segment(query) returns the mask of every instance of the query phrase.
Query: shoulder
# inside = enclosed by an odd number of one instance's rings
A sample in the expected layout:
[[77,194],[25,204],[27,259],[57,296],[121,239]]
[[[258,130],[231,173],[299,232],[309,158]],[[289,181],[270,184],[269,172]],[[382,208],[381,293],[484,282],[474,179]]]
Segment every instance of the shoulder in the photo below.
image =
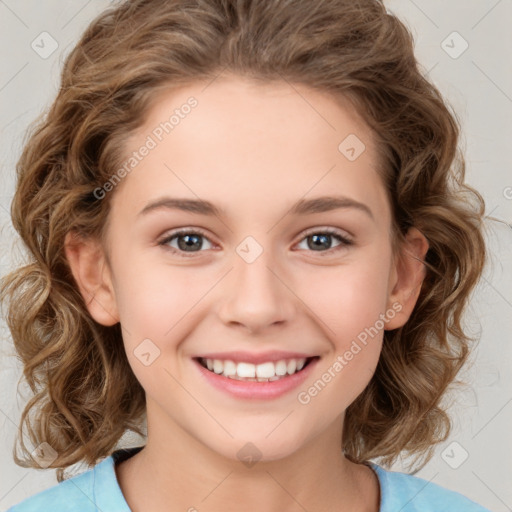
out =
[[472,501],[461,494],[419,477],[399,472],[389,471],[371,462],[371,467],[376,471],[381,488],[381,505],[380,512],[393,512],[397,510],[404,512],[489,512],[489,510]]
[[28,498],[8,509],[8,512],[27,512],[49,510],[56,512],[70,512],[81,511],[86,512],[95,510],[93,498],[94,480],[94,471],[92,469],[63,481]]
[[112,455],[99,463],[95,467],[61,482],[45,490],[27,498],[21,502],[8,509],[7,512],[40,512],[44,511],[61,512],[94,512],[98,510],[110,510],[118,512],[129,511],[116,480]]

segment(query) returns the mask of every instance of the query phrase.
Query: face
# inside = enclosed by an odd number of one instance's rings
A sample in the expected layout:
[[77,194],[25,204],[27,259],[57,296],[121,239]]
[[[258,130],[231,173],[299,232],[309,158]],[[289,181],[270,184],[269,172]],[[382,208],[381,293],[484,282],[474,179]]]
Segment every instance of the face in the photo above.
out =
[[[341,421],[345,410],[364,389],[374,373],[381,350],[383,331],[405,322],[409,305],[400,293],[411,293],[416,284],[394,265],[390,238],[391,212],[377,169],[378,159],[370,131],[345,102],[306,87],[279,82],[261,85],[235,77],[222,77],[209,84],[198,83],[159,94],[143,125],[126,144],[127,161],[134,151],[145,154],[112,193],[107,235],[109,262],[106,284],[90,312],[104,324],[120,321],[129,364],[146,392],[149,419],[163,431],[185,432],[200,444],[233,460],[244,443],[253,442],[264,459],[273,460],[290,454]],[[251,365],[236,366],[239,362],[262,364],[259,373],[285,368],[293,372],[293,360],[307,359],[301,372],[269,382],[242,382],[214,373],[234,367],[228,363],[209,372],[197,361],[197,357],[232,361],[239,372],[252,370]],[[161,127],[178,108],[175,124],[167,133]],[[180,208],[176,199],[189,201]],[[319,200],[329,196],[337,201]]]

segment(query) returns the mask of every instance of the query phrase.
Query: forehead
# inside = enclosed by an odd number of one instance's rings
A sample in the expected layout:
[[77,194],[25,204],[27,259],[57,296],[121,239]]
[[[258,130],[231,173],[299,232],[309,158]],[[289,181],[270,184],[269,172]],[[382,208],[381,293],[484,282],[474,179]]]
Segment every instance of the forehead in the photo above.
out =
[[379,205],[383,200],[383,187],[377,172],[378,159],[372,133],[348,101],[300,84],[290,84],[284,81],[258,82],[244,78],[229,76],[206,82],[196,82],[178,88],[160,91],[155,95],[142,126],[132,134],[125,147],[126,157],[150,141],[152,146],[123,183],[131,203],[141,207],[148,201],[166,193],[175,196],[208,199],[229,213],[229,204],[250,208],[253,214],[272,205],[292,204],[302,197],[341,194],[362,202]]
[[[225,141],[226,146],[250,135],[257,136],[254,143],[272,140],[278,148],[282,142],[293,141],[298,142],[311,141],[311,146],[318,146],[318,137],[328,135],[326,143],[334,142],[334,150],[343,138],[351,132],[364,142],[367,160],[376,160],[373,136],[369,128],[354,107],[346,97],[311,88],[303,84],[293,84],[283,80],[262,81],[235,75],[226,75],[207,82],[195,82],[182,86],[157,91],[152,99],[145,117],[145,123],[133,134],[132,141],[140,140],[143,136],[154,132],[157,139],[166,138],[172,130],[174,138],[194,135],[197,139],[202,138],[205,143],[213,135],[230,130],[230,138]],[[193,101],[195,105],[191,108],[189,104]],[[275,139],[276,132],[280,137]]]

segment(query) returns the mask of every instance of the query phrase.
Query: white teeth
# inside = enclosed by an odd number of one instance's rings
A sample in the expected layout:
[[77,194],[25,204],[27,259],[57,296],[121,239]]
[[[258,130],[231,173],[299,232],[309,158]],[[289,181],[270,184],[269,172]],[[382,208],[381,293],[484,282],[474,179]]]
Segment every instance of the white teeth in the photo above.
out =
[[202,360],[208,369],[213,372],[237,380],[245,380],[262,382],[278,380],[287,375],[291,375],[299,371],[304,367],[306,360],[304,357],[299,359],[282,360],[275,362],[267,362],[256,365],[250,363],[242,362],[236,363],[231,360],[205,359]]
[[218,374],[222,373],[223,371],[223,362],[220,360],[215,359],[213,362],[213,371]]
[[297,361],[293,359],[289,361],[287,365],[287,373],[289,374],[294,374],[297,368]]
[[227,360],[228,361],[224,361],[224,370],[223,372],[224,376],[233,376],[237,374],[237,366],[233,361]]
[[264,378],[269,378],[275,376],[275,366],[273,362],[269,362],[261,364],[260,364],[256,366],[256,373],[257,377]]
[[237,372],[236,372],[239,377],[248,378],[254,378],[256,375],[256,369],[254,364],[247,363],[241,362],[242,363],[238,363],[237,368]]
[[278,376],[282,376],[286,375],[287,371],[287,366],[286,361],[282,360],[280,361],[278,361],[275,365],[275,374]]

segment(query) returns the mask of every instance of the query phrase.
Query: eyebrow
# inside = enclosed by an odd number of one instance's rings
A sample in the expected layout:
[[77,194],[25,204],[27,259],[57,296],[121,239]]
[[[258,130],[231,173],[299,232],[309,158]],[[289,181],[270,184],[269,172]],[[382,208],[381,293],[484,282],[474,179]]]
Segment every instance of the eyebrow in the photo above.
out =
[[[373,220],[375,220],[372,212],[368,206],[362,203],[350,198],[342,196],[323,196],[312,199],[302,199],[295,203],[290,210],[291,215],[304,215],[317,213],[321,213],[338,209],[345,209],[352,208],[364,212]],[[226,211],[205,200],[187,199],[164,197],[147,204],[139,213],[138,216],[145,215],[155,210],[168,209],[176,209],[188,212],[211,216],[223,216]]]

